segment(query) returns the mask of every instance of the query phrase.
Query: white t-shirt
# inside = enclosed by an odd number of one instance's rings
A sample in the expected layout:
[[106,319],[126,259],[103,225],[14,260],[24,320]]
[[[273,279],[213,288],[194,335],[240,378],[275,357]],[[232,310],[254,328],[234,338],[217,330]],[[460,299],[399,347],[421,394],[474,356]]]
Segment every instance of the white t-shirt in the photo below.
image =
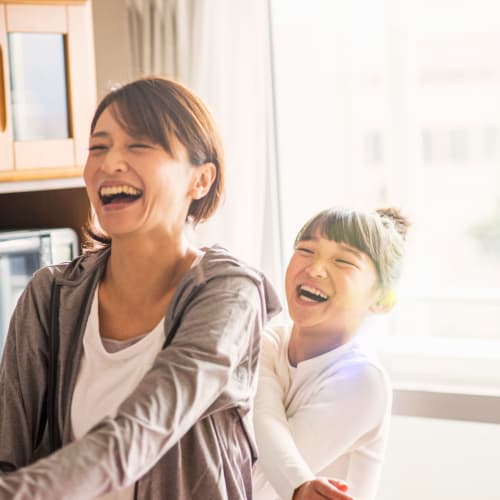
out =
[[291,499],[295,487],[317,476],[335,477],[347,481],[350,487],[349,493],[359,500],[374,500],[378,485],[387,437],[392,397],[391,387],[386,374],[376,361],[353,342],[293,366],[289,363],[288,348],[291,326],[267,328],[264,334],[258,388],[255,400],[254,420],[259,456],[254,472],[254,500]]
[[[72,432],[75,440],[81,437],[106,416],[114,417],[119,406],[136,387],[153,364],[155,358],[162,348],[165,338],[163,318],[151,332],[131,340],[121,341],[101,338],[99,331],[98,300],[98,290],[96,289],[83,339],[83,351],[71,406],[71,418]],[[101,500],[132,500],[134,495],[134,483],[127,488],[98,497]]]

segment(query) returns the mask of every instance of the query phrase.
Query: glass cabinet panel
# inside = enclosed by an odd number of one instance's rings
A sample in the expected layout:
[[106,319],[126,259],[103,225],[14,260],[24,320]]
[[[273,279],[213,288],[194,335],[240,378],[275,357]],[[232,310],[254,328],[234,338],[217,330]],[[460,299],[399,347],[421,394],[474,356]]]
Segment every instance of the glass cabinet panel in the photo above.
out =
[[3,347],[7,333],[10,318],[19,297],[31,278],[33,274],[40,266],[40,258],[38,253],[32,251],[24,253],[0,255],[0,358],[2,353]]
[[68,105],[65,35],[56,33],[19,33],[13,32],[8,34],[9,67],[10,71],[10,89],[12,105],[13,132],[15,141],[30,141],[60,139],[65,139],[70,137]]

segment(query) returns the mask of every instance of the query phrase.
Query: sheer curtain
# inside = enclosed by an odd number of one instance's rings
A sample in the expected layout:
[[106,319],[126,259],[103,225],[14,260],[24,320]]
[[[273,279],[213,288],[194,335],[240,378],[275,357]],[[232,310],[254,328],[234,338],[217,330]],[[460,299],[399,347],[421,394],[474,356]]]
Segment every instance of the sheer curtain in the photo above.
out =
[[160,74],[173,77],[195,91],[210,106],[221,132],[226,155],[227,179],[225,199],[217,214],[194,231],[193,236],[199,244],[220,243],[242,258],[263,270],[280,290],[283,273],[278,191],[278,174],[274,127],[273,94],[269,7],[267,0],[128,0],[128,9],[134,75]]

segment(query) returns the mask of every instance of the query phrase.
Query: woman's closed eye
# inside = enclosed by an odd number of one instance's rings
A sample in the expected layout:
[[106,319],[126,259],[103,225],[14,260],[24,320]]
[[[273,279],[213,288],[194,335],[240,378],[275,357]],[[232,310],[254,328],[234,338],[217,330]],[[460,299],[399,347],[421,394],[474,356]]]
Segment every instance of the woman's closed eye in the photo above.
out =
[[103,144],[93,144],[89,146],[89,151],[103,151],[108,148],[107,147],[107,146]]
[[143,143],[133,143],[128,146],[130,150],[131,149],[149,149],[153,148],[153,144],[147,143],[141,142]]

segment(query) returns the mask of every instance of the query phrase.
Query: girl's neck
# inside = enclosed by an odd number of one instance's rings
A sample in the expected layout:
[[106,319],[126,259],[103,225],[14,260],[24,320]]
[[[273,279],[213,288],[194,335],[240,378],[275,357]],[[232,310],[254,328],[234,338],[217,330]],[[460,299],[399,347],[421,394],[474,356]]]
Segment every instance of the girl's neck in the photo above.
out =
[[292,330],[288,347],[288,355],[290,363],[294,366],[301,362],[318,356],[335,349],[349,342],[354,334],[346,331],[335,331],[329,330],[321,331],[314,329],[301,328],[294,323]]

